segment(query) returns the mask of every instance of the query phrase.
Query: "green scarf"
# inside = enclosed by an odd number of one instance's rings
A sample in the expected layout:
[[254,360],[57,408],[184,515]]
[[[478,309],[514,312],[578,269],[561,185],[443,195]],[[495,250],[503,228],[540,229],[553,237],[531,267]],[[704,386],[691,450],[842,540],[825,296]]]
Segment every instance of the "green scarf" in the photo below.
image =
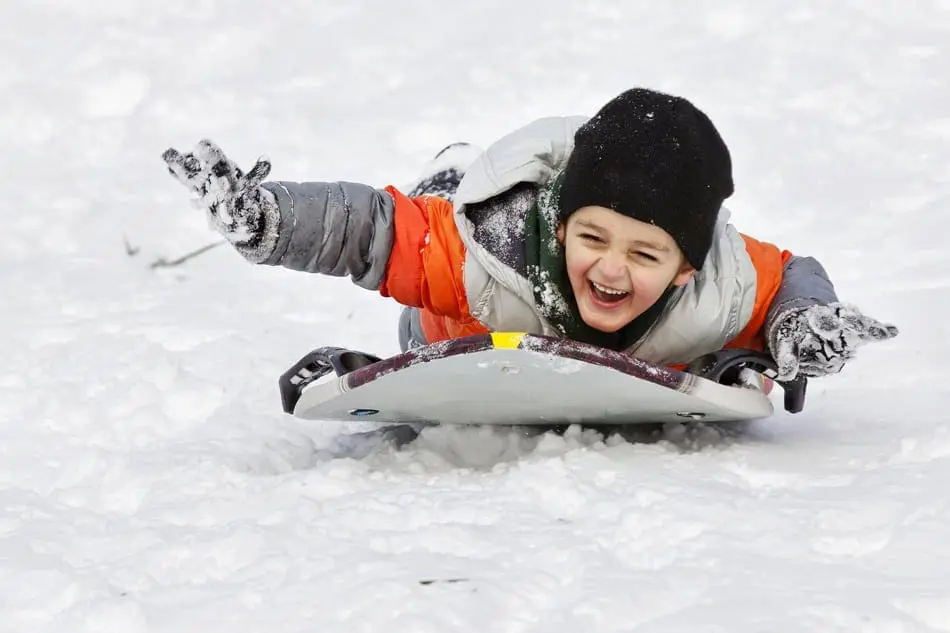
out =
[[525,257],[528,279],[532,283],[535,301],[542,315],[567,338],[613,350],[624,350],[637,343],[662,314],[674,290],[672,286],[645,312],[615,333],[606,333],[588,326],[581,318],[568,276],[563,246],[556,236],[558,221],[558,198],[563,177],[559,175],[539,189],[536,202],[528,211],[525,222]]

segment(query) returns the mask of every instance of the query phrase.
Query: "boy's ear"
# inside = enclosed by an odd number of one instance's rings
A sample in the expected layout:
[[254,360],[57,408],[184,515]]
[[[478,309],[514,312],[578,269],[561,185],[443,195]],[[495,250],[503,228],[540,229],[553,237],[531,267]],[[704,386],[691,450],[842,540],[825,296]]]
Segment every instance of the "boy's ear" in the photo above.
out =
[[680,270],[674,278],[672,285],[679,287],[685,285],[694,275],[696,271],[692,266],[687,263],[684,263]]
[[558,241],[563,245],[564,243],[565,230],[565,225],[563,222],[559,222],[557,226],[555,235]]

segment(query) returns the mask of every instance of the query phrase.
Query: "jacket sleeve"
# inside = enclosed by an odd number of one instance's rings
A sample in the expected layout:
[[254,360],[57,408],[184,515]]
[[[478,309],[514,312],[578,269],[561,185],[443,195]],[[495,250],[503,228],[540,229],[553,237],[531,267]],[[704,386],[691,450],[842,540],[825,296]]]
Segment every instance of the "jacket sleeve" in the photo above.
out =
[[781,287],[783,266],[792,254],[779,248],[775,245],[757,240],[747,235],[739,233],[745,245],[745,252],[752,264],[755,278],[749,281],[754,284],[755,292],[754,304],[749,318],[737,336],[726,344],[726,348],[739,348],[766,351],[765,329],[769,308]]
[[275,249],[262,264],[282,266],[293,270],[337,276],[349,275],[357,285],[372,290],[378,290],[385,276],[394,236],[394,202],[390,193],[362,184],[343,182],[268,182],[261,185],[276,197],[279,213]]
[[770,303],[765,322],[765,334],[769,349],[774,349],[774,337],[779,323],[788,312],[818,304],[825,305],[839,301],[835,289],[824,267],[814,257],[800,256],[790,256],[783,266],[781,282],[777,292]]

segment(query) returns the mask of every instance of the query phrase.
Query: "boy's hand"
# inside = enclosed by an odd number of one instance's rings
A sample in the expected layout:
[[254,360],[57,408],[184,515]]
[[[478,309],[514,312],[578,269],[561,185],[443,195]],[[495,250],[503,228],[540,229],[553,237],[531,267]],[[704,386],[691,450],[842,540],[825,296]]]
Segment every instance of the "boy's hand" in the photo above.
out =
[[899,334],[897,326],[882,323],[861,313],[856,307],[839,302],[826,305],[814,305],[789,312],[781,317],[770,344],[771,351],[779,370],[778,380],[790,380],[799,375],[817,377],[840,372],[846,362],[853,358],[858,347],[869,342],[888,340]]
[[197,196],[196,205],[205,209],[211,224],[219,232],[244,256],[253,261],[264,261],[275,247],[279,216],[278,206],[273,195],[259,185],[270,172],[270,162],[261,158],[247,174],[225,156],[222,150],[209,140],[201,140],[192,153],[182,154],[171,147],[161,155],[171,174]]

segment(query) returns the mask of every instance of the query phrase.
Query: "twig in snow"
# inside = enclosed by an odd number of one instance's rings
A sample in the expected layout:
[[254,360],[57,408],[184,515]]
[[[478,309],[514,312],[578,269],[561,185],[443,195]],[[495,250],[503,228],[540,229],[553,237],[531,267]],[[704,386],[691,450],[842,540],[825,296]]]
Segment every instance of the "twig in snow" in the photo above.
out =
[[445,579],[427,579],[417,581],[421,585],[429,585],[437,583],[453,583],[466,582],[470,580],[467,578],[447,578]]
[[130,257],[133,257],[139,253],[140,249],[139,247],[133,247],[128,240],[127,236],[123,235],[123,240],[126,254]]
[[223,240],[206,245],[175,259],[171,260],[161,257],[151,263],[150,268],[154,269],[162,267],[171,267],[178,266],[193,258],[198,256],[224,243]]

